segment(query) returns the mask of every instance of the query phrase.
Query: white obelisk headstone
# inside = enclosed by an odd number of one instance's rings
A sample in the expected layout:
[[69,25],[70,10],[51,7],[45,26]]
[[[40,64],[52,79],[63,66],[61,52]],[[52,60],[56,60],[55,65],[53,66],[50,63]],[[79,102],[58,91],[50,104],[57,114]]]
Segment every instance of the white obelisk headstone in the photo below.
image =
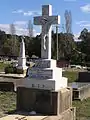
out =
[[21,70],[22,70],[22,71],[27,69],[26,63],[25,50],[25,46],[24,39],[22,37],[22,42],[20,44],[20,52],[18,60],[18,67],[17,68]]
[[60,24],[60,16],[52,16],[52,6],[50,5],[43,5],[42,8],[42,16],[34,17],[34,24],[37,25],[42,25],[42,33],[41,48],[41,58],[46,59],[51,59],[51,28],[52,24]]

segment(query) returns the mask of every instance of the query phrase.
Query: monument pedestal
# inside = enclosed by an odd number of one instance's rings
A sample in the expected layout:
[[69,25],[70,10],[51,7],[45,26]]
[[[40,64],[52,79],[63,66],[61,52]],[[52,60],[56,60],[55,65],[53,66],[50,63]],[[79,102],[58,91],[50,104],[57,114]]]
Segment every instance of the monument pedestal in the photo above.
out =
[[25,68],[23,69],[18,67],[17,70],[17,74],[22,74],[26,75],[27,71],[27,68]]
[[[27,67],[28,68],[25,64],[26,62],[24,62],[25,60],[26,61],[26,57],[24,60],[22,60],[19,58],[20,59],[19,62],[19,63],[23,61],[20,66],[19,64],[17,67],[17,72],[18,74],[22,74],[26,75],[27,71]],[[23,59],[23,58],[22,57],[22,59]]]
[[19,82],[20,84],[20,86],[26,87],[29,88],[43,89],[52,90],[56,91],[61,89],[62,88],[68,87],[67,86],[67,78],[63,77],[62,76],[62,68],[57,68],[56,65],[56,60],[52,60],[51,58],[51,60],[45,59],[39,59],[34,61],[35,65],[34,67],[30,68],[29,67],[28,74],[28,78],[27,76],[26,80],[22,80],[22,82],[21,84],[19,81],[18,86],[19,88]]
[[63,120],[76,120],[74,119],[75,117],[75,108],[72,107],[72,89],[70,88],[64,88],[59,91],[55,92],[47,90],[34,89],[30,89],[25,87],[18,87],[17,92],[17,110],[20,111],[25,111],[30,113],[31,111],[35,111],[37,115],[35,116],[39,115],[46,116],[44,115],[48,116],[48,119],[50,119],[49,117],[53,116],[57,117],[57,120],[62,120],[63,117]]
[[[30,79],[35,80],[35,78],[37,82],[39,80],[43,81],[43,80],[48,84],[44,84],[44,81],[43,83],[47,89],[49,88],[50,90],[50,88],[56,91],[60,89],[60,88],[64,88],[67,87],[67,78],[63,77],[62,76],[62,68],[57,68],[56,65],[56,60],[48,59],[42,59],[34,61],[35,62],[35,66],[33,68],[29,69],[29,74],[28,72],[29,78]],[[51,85],[50,83],[51,86],[47,87],[48,86],[51,81]],[[41,82],[40,83],[41,85]]]

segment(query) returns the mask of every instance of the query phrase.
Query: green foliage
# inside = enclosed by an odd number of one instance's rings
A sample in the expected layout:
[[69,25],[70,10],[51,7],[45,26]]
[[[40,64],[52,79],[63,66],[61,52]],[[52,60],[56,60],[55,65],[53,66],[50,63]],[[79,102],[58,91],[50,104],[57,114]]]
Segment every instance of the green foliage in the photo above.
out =
[[[7,34],[4,33],[6,32],[0,31],[0,35],[1,43],[0,43],[2,47],[0,51],[2,55],[13,56],[18,56],[19,54],[19,49],[21,48],[19,48],[21,40],[21,38],[22,36],[13,35]],[[59,49],[58,47],[59,55],[59,59],[64,58],[64,59],[71,60],[72,53],[73,47],[74,49],[76,45],[74,41],[73,36],[72,34],[60,33],[58,35],[58,41]],[[35,56],[41,57],[41,35],[38,36],[38,35],[35,37],[33,37],[31,38],[27,36],[24,36],[25,44],[26,51],[26,55],[29,55],[31,57],[33,55],[37,55]],[[56,57],[57,53],[56,55],[57,50],[56,35],[53,31],[52,34],[52,58],[56,59]]]
[[77,46],[81,52],[82,54],[83,56],[84,54],[84,60],[85,62],[89,62],[90,60],[90,33],[85,27],[81,32],[80,37],[79,35],[79,39],[83,40],[77,44]]
[[19,38],[18,40],[19,36],[18,37],[15,35],[6,34],[5,32],[1,31],[0,32],[0,46],[2,46],[0,49],[0,55],[4,55],[13,56],[17,56],[19,53]]
[[14,75],[17,71],[16,68],[11,65],[7,65],[9,66],[5,67],[5,71],[6,75],[8,73],[14,73]]
[[[73,36],[72,34],[63,33],[59,33],[58,36],[58,49],[59,57],[58,55],[59,59],[65,58],[63,59],[70,60],[71,60],[72,52],[74,47],[75,49],[76,45],[74,41]],[[55,35],[52,31],[53,35],[52,33],[52,58],[56,58],[56,57],[57,53],[56,55],[57,49],[56,35],[56,33]]]
[[1,72],[4,71],[5,67],[7,67],[9,65],[4,63],[5,62],[0,62],[0,70]]
[[31,58],[32,55],[35,55],[39,57],[41,56],[41,36],[36,36],[36,37],[29,41],[28,48],[28,54]]
[[[74,64],[80,63],[81,64],[85,62],[86,62],[90,61],[90,57],[89,53],[90,49],[90,33],[86,28],[82,30],[80,35],[79,38],[80,39],[83,41],[79,42],[75,42],[73,37],[75,37],[71,34],[67,33],[58,33],[58,56],[59,54],[58,58],[61,59],[67,60]],[[4,33],[6,32],[0,31],[0,47],[1,45],[0,51],[0,55],[13,56],[18,56],[19,54],[20,45],[21,39],[22,36],[12,35]],[[27,36],[24,36],[26,52],[26,55],[29,55],[30,58],[32,55],[37,55],[35,56],[41,57],[41,35],[36,35],[38,36],[34,37],[31,38]],[[55,34],[53,30],[52,32],[52,58],[55,59],[57,58],[57,47],[56,32]]]

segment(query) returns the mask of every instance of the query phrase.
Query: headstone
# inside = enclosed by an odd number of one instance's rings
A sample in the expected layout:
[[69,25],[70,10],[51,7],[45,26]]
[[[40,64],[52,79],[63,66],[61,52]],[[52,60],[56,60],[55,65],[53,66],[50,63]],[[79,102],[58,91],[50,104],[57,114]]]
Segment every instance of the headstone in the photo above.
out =
[[26,74],[27,68],[26,63],[25,50],[25,46],[24,39],[22,37],[22,42],[20,44],[20,52],[18,60],[17,72],[19,73],[23,73]]
[[13,82],[5,82],[1,81],[0,84],[0,91],[14,91],[14,86]]
[[79,72],[78,77],[77,83],[78,82],[83,82],[81,83],[86,82],[90,82],[90,71],[86,71],[82,72]]
[[[31,111],[35,111],[36,113],[36,115],[46,115],[52,117],[49,115],[56,116],[60,116],[62,117],[58,120],[74,120],[74,109],[72,109],[72,93],[71,89],[68,89],[67,86],[67,78],[63,77],[62,74],[62,68],[57,68],[56,65],[56,60],[52,60],[51,57],[51,25],[54,24],[58,24],[60,20],[60,17],[58,16],[51,16],[52,14],[52,6],[50,5],[43,5],[42,8],[42,16],[36,17],[34,19],[34,23],[37,25],[42,25],[42,32],[41,51],[41,59],[37,59],[32,61],[35,63],[34,67],[28,69],[28,77],[23,80],[20,81],[19,79],[17,82],[18,87],[17,90],[17,109],[23,111],[23,110],[31,112]],[[48,117],[47,119],[49,119]],[[53,119],[55,119],[54,117]]]
[[73,82],[75,83],[71,83],[70,86],[72,87],[73,91],[73,100],[81,100],[82,102],[82,100],[87,98],[90,97],[90,83],[86,82],[87,83],[83,82]]
[[29,68],[28,72],[28,76],[29,76],[25,82],[23,79],[22,84],[23,86],[27,86],[29,88],[33,87],[33,88],[52,90],[56,90],[54,91],[61,89],[59,88],[63,88],[67,87],[67,78],[63,77],[62,76],[62,68],[57,68],[56,65],[56,60],[52,60],[51,57],[51,30],[52,24],[59,24],[60,22],[60,16],[52,16],[52,6],[50,5],[43,5],[42,8],[42,16],[36,17],[34,17],[34,24],[37,25],[42,25],[42,32],[41,49],[41,59],[38,59],[34,60],[35,65],[34,66],[33,68]]

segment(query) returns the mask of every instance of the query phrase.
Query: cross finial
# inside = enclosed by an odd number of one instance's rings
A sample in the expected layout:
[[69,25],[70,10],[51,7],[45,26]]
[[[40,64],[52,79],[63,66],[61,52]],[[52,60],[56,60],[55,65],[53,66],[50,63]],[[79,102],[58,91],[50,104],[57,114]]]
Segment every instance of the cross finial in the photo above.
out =
[[60,16],[52,16],[52,6],[50,5],[43,5],[42,8],[42,16],[34,17],[34,24],[37,25],[42,25],[42,35],[41,33],[42,37],[41,40],[42,38],[41,43],[41,58],[47,59],[51,59],[51,30],[52,24],[60,24]]
[[42,16],[51,16],[52,14],[52,5],[42,5]]

